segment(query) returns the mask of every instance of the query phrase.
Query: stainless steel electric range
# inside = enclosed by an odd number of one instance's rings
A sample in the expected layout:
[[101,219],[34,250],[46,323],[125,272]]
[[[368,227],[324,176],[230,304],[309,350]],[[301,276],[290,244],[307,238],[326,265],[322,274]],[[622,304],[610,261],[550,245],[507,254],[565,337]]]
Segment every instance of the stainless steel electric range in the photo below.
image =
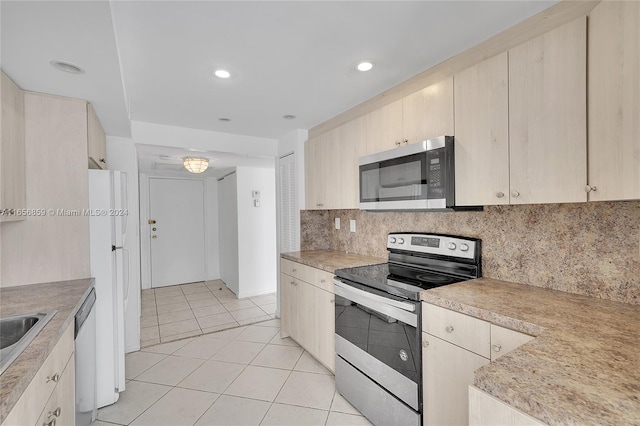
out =
[[388,263],[337,270],[335,280],[335,338],[336,356],[335,377],[337,391],[375,425],[422,425],[422,383],[421,318],[420,292],[432,288],[481,277],[481,240],[450,235],[415,233],[390,233],[387,241]]

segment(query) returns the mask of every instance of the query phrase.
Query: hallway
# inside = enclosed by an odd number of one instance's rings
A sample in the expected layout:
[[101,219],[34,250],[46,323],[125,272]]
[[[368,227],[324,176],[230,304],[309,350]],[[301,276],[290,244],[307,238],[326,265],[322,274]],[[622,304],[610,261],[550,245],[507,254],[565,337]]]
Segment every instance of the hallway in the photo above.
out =
[[146,290],[142,290],[140,335],[141,348],[236,327],[268,320],[275,318],[276,304],[276,293],[238,300],[221,280],[215,280]]

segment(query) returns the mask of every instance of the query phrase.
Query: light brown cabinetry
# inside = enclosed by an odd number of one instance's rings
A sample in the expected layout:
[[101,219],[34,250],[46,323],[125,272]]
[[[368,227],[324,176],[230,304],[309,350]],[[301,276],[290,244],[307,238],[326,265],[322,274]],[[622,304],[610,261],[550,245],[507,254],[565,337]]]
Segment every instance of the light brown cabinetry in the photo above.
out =
[[337,129],[338,149],[340,153],[341,174],[341,182],[339,187],[336,187],[334,192],[341,196],[339,208],[346,209],[357,209],[359,205],[359,158],[366,154],[366,145],[367,141],[366,136],[366,117],[359,117],[341,126]]
[[514,408],[500,400],[484,392],[473,386],[469,386],[469,420],[468,424],[471,426],[493,426],[497,425],[508,426],[543,426],[544,424],[536,419]]
[[4,426],[27,425],[39,425],[50,422],[55,418],[57,424],[68,425],[73,425],[75,421],[75,363],[73,354],[74,346],[74,329],[72,321],[58,342],[2,424]]
[[474,373],[477,369],[529,341],[532,337],[476,318],[427,303],[422,303],[423,387],[423,425],[461,425],[469,423],[469,412],[468,387],[474,383]]
[[340,207],[341,195],[339,191],[341,179],[341,165],[338,147],[339,140],[337,139],[338,129],[334,129],[315,138],[309,139],[305,144],[305,175],[306,197],[306,208],[310,210],[317,209],[335,209]]
[[640,199],[640,14],[640,2],[632,1],[603,1],[596,6],[589,15],[588,96],[589,125],[588,130],[589,190],[589,201]]
[[455,75],[455,156],[456,204],[463,206],[509,204],[509,134],[508,62],[507,53],[505,52],[469,68]]
[[102,126],[92,106],[89,102],[87,105],[87,136],[88,150],[89,168],[105,169],[107,168],[106,159],[106,137]]
[[510,204],[581,202],[587,201],[585,190],[587,157],[586,151],[586,16],[566,24],[509,50],[509,132],[510,154]]
[[335,370],[335,344],[334,340],[335,314],[333,287],[333,274],[285,259],[281,259],[281,279],[280,283],[281,299],[280,313],[283,336],[288,335],[331,371]]
[[370,154],[392,149],[398,146],[422,141],[431,138],[444,135],[452,135],[454,131],[454,115],[453,76],[448,78],[382,107],[365,115],[366,119],[366,153]]
[[[24,209],[26,205],[25,143],[24,93],[4,72],[0,72],[1,84],[0,90],[1,98],[0,143],[0,210],[11,210]],[[0,222],[24,220],[27,216],[1,212],[0,217]]]

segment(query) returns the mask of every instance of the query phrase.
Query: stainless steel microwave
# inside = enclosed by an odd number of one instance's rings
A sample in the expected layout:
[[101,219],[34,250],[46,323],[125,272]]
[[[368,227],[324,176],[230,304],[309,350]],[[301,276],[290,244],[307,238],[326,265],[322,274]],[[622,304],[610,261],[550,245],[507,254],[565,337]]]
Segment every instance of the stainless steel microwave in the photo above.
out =
[[416,143],[359,158],[359,187],[360,201],[359,206],[361,210],[434,210],[438,211],[459,210],[478,210],[482,207],[464,207],[460,208],[455,206],[455,165],[454,140],[453,136],[443,136]]

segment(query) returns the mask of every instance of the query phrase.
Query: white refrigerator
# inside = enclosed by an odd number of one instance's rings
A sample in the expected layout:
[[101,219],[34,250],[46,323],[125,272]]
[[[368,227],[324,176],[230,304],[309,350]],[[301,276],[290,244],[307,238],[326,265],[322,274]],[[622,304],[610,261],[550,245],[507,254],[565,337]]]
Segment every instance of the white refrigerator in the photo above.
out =
[[127,229],[126,174],[118,171],[100,170],[89,170],[90,261],[91,276],[95,278],[96,300],[96,328],[97,404],[99,408],[115,403],[118,399],[119,395],[125,388],[125,365],[124,322],[129,291],[128,252],[124,247]]

